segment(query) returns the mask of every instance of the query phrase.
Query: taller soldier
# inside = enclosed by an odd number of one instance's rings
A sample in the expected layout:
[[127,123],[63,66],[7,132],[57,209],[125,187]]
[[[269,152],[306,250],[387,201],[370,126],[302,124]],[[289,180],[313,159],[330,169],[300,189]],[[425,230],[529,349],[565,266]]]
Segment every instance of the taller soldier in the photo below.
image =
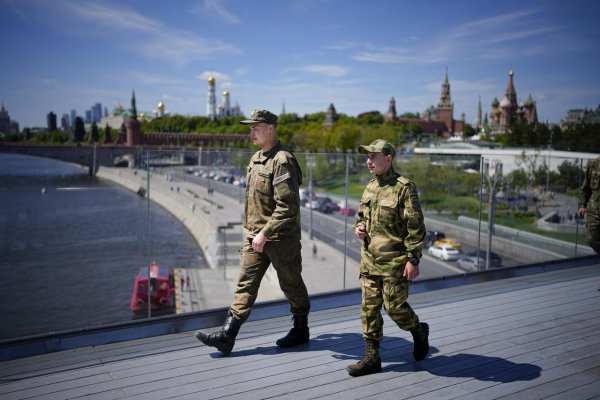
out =
[[365,343],[365,357],[357,363],[346,367],[350,376],[359,376],[381,371],[381,361],[379,351],[379,344],[383,336],[383,320],[381,314],[382,305],[393,321],[403,330],[411,332],[414,341],[413,358],[418,361],[426,357],[429,350],[429,325],[422,322],[407,302],[410,282],[419,275],[419,263],[425,238],[425,225],[415,184],[395,171],[392,164],[395,153],[395,147],[387,141],[378,138],[369,145],[358,146],[358,151],[367,155],[367,166],[373,177],[367,185],[361,197],[355,229],[355,235],[362,241],[360,269],[360,278],[362,294],[362,306],[361,310],[362,332]]
[[276,131],[278,116],[266,110],[254,110],[249,119],[240,122],[250,125],[250,135],[253,143],[261,148],[252,157],[247,168],[246,182],[243,245],[241,251],[240,272],[233,300],[223,327],[217,332],[208,334],[200,331],[196,332],[197,339],[209,346],[215,347],[225,355],[229,355],[234,347],[235,339],[241,326],[248,318],[257,297],[261,281],[271,263],[277,273],[280,287],[290,303],[291,312],[293,316],[293,327],[286,336],[276,341],[278,347],[293,347],[309,341],[308,317],[310,306],[307,290],[301,274],[302,270],[299,186],[302,182],[302,172],[294,155],[280,144]]
[[[584,179],[580,191],[578,216],[583,219],[587,212],[586,229],[586,238],[587,242],[597,255],[600,255],[600,157],[588,162]],[[600,285],[598,289],[600,292]]]

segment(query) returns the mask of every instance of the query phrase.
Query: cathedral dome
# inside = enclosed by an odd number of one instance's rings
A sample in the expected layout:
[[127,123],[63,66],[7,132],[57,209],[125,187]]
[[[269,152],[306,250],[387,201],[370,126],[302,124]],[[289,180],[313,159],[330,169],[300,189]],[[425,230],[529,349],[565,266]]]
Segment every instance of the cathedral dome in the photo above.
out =
[[493,100],[491,106],[492,104],[492,108],[496,108],[499,107],[499,102],[497,98],[493,98],[495,99]]
[[208,82],[210,85],[214,85],[215,83],[215,78],[211,75],[210,77],[209,75]]
[[500,106],[502,109],[506,109],[511,108],[512,105],[509,99],[505,96],[500,103]]
[[229,92],[226,90],[224,90],[222,94],[222,95],[226,97],[229,96]]
[[157,106],[159,108],[157,109],[161,109],[165,108],[165,106],[163,102],[161,101],[160,101]]

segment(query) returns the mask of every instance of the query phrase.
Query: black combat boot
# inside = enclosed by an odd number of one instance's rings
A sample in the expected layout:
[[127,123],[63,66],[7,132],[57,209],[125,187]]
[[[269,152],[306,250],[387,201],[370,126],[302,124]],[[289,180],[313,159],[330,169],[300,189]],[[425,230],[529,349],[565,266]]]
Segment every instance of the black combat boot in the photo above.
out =
[[242,323],[229,314],[221,330],[217,332],[208,334],[201,331],[196,331],[195,334],[196,338],[207,346],[215,347],[226,356],[230,354],[234,346],[236,337],[238,333]]
[[419,325],[411,330],[410,331],[413,337],[414,341],[413,356],[416,361],[420,361],[426,357],[429,351],[429,344],[428,340],[429,332],[429,327],[427,323],[419,323]]
[[285,337],[281,338],[276,341],[276,345],[283,348],[287,348],[296,346],[302,344],[309,342],[309,335],[308,320],[307,316],[299,315],[293,315],[293,327]]
[[351,376],[356,377],[379,372],[381,371],[381,361],[379,351],[379,342],[374,340],[369,339],[365,339],[365,351],[364,358],[357,363],[349,366],[346,369]]

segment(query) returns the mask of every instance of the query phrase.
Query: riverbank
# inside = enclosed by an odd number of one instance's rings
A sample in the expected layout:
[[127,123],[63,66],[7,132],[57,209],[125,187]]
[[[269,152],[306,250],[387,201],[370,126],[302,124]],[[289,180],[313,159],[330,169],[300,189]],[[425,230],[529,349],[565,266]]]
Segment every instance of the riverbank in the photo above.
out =
[[[136,193],[148,192],[150,200],[167,210],[185,226],[196,240],[210,269],[180,270],[179,275],[190,275],[190,286],[184,291],[180,291],[180,312],[196,311],[228,306],[231,301],[238,277],[242,234],[241,219],[244,206],[238,200],[215,191],[209,195],[205,188],[193,183],[176,179],[173,175],[165,175],[154,172],[150,173],[150,186],[148,191],[148,174],[144,171],[127,168],[114,168],[100,167],[97,174],[98,177],[120,185]],[[358,262],[346,259],[346,274],[343,269],[343,254],[320,240],[310,240],[304,231],[302,240],[303,274],[310,295],[358,287]],[[257,301],[281,300],[284,296],[279,287],[275,271],[270,267],[262,282]],[[313,243],[317,248],[317,255],[313,255]],[[227,229],[218,229],[225,226],[232,226]]]

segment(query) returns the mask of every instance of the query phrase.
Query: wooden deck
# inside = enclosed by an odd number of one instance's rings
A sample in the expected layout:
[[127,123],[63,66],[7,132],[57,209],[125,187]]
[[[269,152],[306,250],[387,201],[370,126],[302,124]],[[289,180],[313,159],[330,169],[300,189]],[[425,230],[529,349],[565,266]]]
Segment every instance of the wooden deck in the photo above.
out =
[[280,351],[273,343],[290,328],[290,317],[249,321],[243,326],[231,357],[223,357],[213,349],[202,345],[188,332],[53,353],[0,362],[0,399],[202,399],[371,399],[528,399],[600,399],[600,272],[600,264],[413,294],[409,301],[422,320],[430,324],[430,357],[417,363],[412,360],[412,338],[385,317],[384,339],[381,345],[383,372],[353,379],[344,368],[362,357],[363,344],[360,332],[360,311],[358,305],[316,311],[310,315],[311,343],[291,351]]

